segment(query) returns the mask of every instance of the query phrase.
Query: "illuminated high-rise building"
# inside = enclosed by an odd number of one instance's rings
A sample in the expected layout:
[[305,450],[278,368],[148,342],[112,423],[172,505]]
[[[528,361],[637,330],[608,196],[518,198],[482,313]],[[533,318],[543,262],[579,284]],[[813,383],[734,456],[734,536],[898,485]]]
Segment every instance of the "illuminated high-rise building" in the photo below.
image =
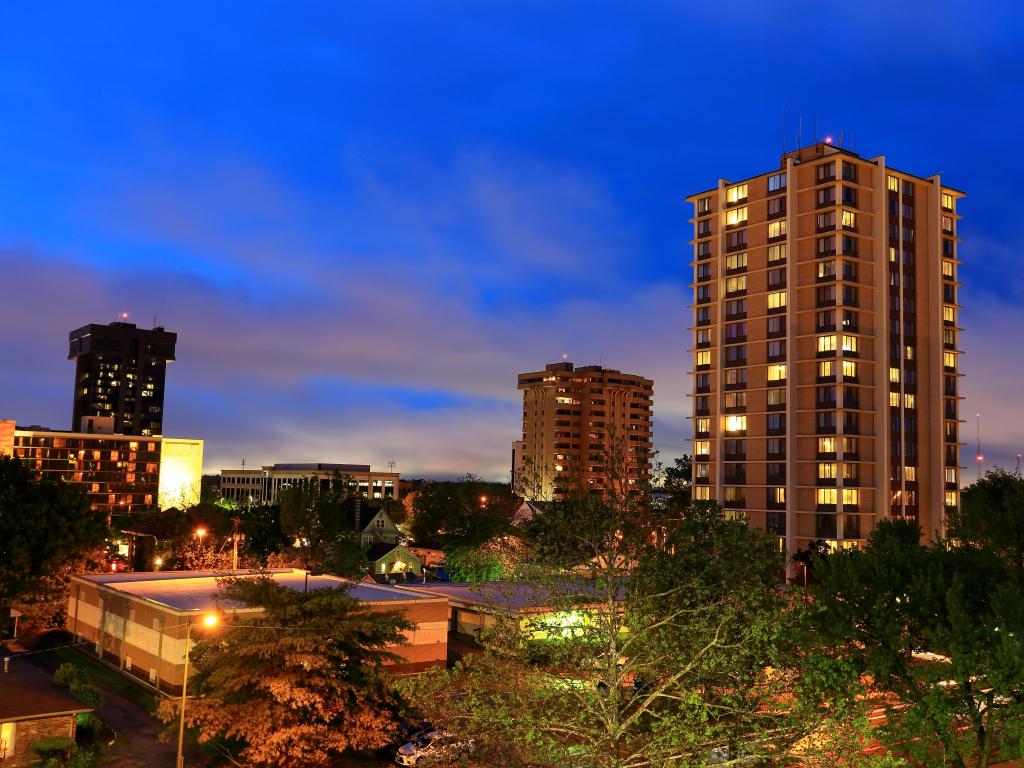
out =
[[159,327],[147,331],[127,322],[114,322],[108,325],[90,324],[69,333],[69,359],[76,361],[75,386],[71,431],[79,432],[107,431],[119,434],[147,436],[163,434],[164,392],[167,363],[175,359],[176,334]]
[[640,376],[596,366],[575,367],[570,361],[547,365],[544,371],[520,374],[517,388],[523,392],[523,437],[513,447],[513,485],[517,492],[532,500],[559,500],[574,492],[628,492],[641,489],[648,478],[652,447],[652,408],[653,382]]
[[939,176],[921,177],[890,167],[884,157],[868,159],[825,142],[784,154],[778,168],[740,181],[720,180],[715,187],[687,198],[694,205],[693,408],[694,497],[718,500],[725,509],[776,535],[791,552],[821,538],[838,546],[854,546],[865,539],[878,519],[903,516],[917,520],[928,540],[943,529],[946,510],[958,507],[959,453],[958,201],[964,194],[943,184]]

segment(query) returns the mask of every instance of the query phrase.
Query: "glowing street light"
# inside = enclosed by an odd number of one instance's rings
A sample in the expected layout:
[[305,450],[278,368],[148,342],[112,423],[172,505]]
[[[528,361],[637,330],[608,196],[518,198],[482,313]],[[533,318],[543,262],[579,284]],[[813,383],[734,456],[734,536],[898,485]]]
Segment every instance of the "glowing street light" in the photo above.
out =
[[195,530],[195,534],[201,544],[207,532],[206,528],[200,527]]
[[[191,618],[186,624],[186,632],[185,653],[181,699],[179,717],[179,729],[177,751],[177,768],[184,768],[183,755],[183,746],[187,684],[188,680],[190,647],[191,629],[195,618]],[[202,625],[207,628],[214,628],[218,623],[220,618],[214,613],[209,613],[202,616],[201,621]]]

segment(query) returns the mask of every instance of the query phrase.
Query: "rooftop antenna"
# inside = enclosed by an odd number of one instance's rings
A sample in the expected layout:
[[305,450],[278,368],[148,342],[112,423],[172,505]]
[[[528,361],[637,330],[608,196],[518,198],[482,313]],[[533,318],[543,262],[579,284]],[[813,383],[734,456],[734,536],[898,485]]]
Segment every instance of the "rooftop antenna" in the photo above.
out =
[[839,147],[842,148],[843,146],[843,129],[840,130],[839,139]]
[[1021,468],[1021,461],[1022,455],[1019,451],[1016,455],[1016,473],[1019,477]]
[[977,460],[977,479],[980,481],[982,469],[982,462],[984,458],[981,447],[980,426],[980,413],[976,413],[976,420],[977,450],[976,458]]
[[155,313],[153,316],[153,327],[154,329],[157,328],[157,316]]
[[244,471],[246,464],[246,458],[243,457],[241,460],[241,466]]
[[802,146],[802,116],[798,118],[797,146],[797,149],[800,149]]
[[393,460],[389,460],[386,465],[388,470],[388,472],[394,472],[395,465],[395,461]]

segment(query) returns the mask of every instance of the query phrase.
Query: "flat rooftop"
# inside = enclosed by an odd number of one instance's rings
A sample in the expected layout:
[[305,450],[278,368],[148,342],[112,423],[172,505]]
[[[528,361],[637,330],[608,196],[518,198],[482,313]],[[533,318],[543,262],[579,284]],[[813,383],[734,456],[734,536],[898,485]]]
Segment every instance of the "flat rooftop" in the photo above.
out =
[[[225,578],[250,578],[265,574],[282,586],[301,591],[306,587],[306,572],[299,569],[279,569],[261,572],[245,570],[229,571],[179,571],[87,574],[76,576],[76,580],[92,583],[179,612],[200,612],[213,608],[220,588],[218,581]],[[369,604],[397,603],[436,598],[443,595],[417,594],[391,586],[352,581],[329,575],[308,575],[309,590],[344,588],[353,599]],[[226,603],[226,605],[245,610],[243,605]]]

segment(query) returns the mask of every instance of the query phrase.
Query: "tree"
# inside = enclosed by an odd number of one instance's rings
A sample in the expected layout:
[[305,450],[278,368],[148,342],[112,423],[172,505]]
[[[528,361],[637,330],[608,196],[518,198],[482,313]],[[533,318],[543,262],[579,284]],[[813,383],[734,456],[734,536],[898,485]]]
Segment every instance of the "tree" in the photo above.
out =
[[999,552],[967,542],[940,541],[930,547],[920,545],[920,528],[912,521],[879,521],[864,550],[834,553],[816,568],[820,581],[815,590],[808,634],[816,646],[809,667],[829,670],[835,694],[846,697],[862,694],[886,710],[887,725],[878,732],[885,742],[908,752],[923,765],[988,766],[998,748],[1004,759],[1024,757],[1024,595],[1009,575],[1013,566]]
[[345,517],[344,503],[349,497],[350,480],[336,472],[330,481],[322,483],[317,479],[300,480],[280,493],[278,497],[280,508],[280,525],[283,532],[299,542],[297,549],[306,568],[318,568],[323,566],[330,547],[345,529],[344,523]]
[[[776,589],[783,561],[770,539],[739,521],[728,520],[713,503],[693,507],[684,517],[652,525],[644,492],[625,495],[581,495],[551,506],[545,514],[545,541],[514,583],[487,588],[496,624],[481,633],[484,652],[468,656],[452,670],[434,671],[402,682],[430,720],[474,741],[472,759],[499,765],[630,768],[779,758],[818,722],[788,702],[795,685],[792,633],[798,608]],[[509,607],[527,607],[527,619]]]
[[102,515],[89,509],[88,501],[79,491],[66,484],[37,480],[26,466],[14,458],[0,457],[0,622],[7,619],[12,602],[37,593],[47,585],[47,579],[104,542],[106,528]]
[[517,505],[507,484],[486,482],[472,475],[465,475],[458,480],[425,484],[418,489],[414,498],[411,531],[413,539],[420,543],[436,543],[447,549],[453,545],[472,548],[508,531]]
[[692,479],[692,456],[685,455],[675,459],[673,466],[666,468],[664,472],[664,480],[663,487],[668,496],[668,505],[671,510],[681,511],[690,507]]
[[1018,584],[1024,584],[1024,477],[998,468],[987,472],[983,477],[962,491],[960,509],[948,509],[947,535],[950,539],[989,550],[1004,560],[1010,568],[1010,572]]
[[60,664],[54,675],[55,682],[89,707],[98,708],[102,706],[104,702],[103,697],[95,686],[90,682],[88,677],[81,667],[68,663]]
[[[226,625],[196,642],[191,657],[196,667],[188,689],[197,696],[186,708],[186,722],[199,730],[199,740],[227,739],[240,745],[235,758],[254,766],[280,766],[284,768],[310,768],[326,765],[348,750],[380,748],[390,742],[401,703],[380,666],[393,656],[387,649],[403,642],[402,630],[411,627],[397,612],[378,612],[353,600],[343,589],[317,589],[303,594],[281,586],[267,576],[222,581],[221,599],[264,609],[261,614],[229,615]],[[177,701],[163,701],[158,713],[167,723],[177,718]]]

